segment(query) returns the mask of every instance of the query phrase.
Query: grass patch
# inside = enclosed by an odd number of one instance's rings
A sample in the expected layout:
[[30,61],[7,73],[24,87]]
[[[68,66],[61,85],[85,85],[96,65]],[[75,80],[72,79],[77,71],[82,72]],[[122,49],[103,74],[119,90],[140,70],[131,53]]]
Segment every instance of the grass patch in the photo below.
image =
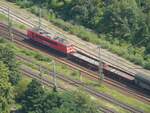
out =
[[131,97],[127,97],[127,96],[122,94],[115,90],[110,89],[109,87],[104,85],[103,83],[101,86],[102,87],[94,87],[99,91],[105,93],[112,96],[116,99],[128,104],[140,109],[147,113],[148,113],[150,109],[150,105],[137,100],[137,99]]
[[[23,24],[16,22],[12,20],[12,27],[15,28],[22,30],[26,30],[27,28],[28,27]],[[0,21],[7,24],[8,22],[8,17],[3,14],[0,13]]]
[[27,86],[31,81],[32,79],[24,75],[22,75],[22,78],[17,85],[16,87],[15,85],[15,91],[16,95],[15,93],[16,97],[20,97],[24,92],[27,88]]
[[5,15],[1,14],[0,15],[0,21],[6,21],[7,17]]

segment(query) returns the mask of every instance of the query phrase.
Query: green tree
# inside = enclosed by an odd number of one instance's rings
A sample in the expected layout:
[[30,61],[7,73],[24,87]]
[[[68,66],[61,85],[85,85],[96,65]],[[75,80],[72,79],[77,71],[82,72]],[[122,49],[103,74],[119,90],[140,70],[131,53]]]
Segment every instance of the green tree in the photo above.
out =
[[10,82],[14,85],[17,84],[20,79],[20,74],[18,65],[16,60],[15,55],[14,53],[8,45],[7,46],[9,47],[0,46],[0,61],[3,61],[4,65],[5,63],[6,65],[9,69],[10,73],[9,71],[9,78]]
[[64,93],[57,92],[51,91],[53,92],[44,91],[39,82],[35,80],[31,80],[33,81],[28,85],[28,89],[25,92],[22,98],[21,97],[21,101],[23,108],[22,112],[23,111],[26,113],[98,113],[97,108],[97,107],[93,101],[91,100],[89,96],[84,96],[88,94],[85,94],[81,92],[62,92]]
[[22,98],[21,96],[21,102],[23,106],[23,111],[27,112],[25,113],[36,111],[36,113],[42,113],[40,112],[42,108],[41,107],[42,100],[44,96],[44,91],[41,84],[37,81],[33,79],[31,83],[29,84],[27,89],[24,94]]
[[89,96],[84,96],[88,94],[86,94],[81,92],[66,92],[62,93],[56,92],[51,92],[51,93],[47,95],[48,96],[44,99],[44,103],[42,103],[43,107],[41,107],[45,109],[43,109],[43,113],[98,113],[97,108],[96,104],[95,106],[94,104],[91,100]]
[[60,107],[63,103],[62,98],[59,94],[58,92],[51,92],[53,93],[49,93],[44,100],[42,104],[44,109],[43,108],[43,113],[53,113],[55,110],[60,108]]
[[97,23],[99,23],[99,21],[100,21],[103,14],[104,6],[102,0],[73,0],[71,4],[70,5],[69,13],[69,17],[72,17],[70,18],[75,20],[75,22],[79,23],[84,24],[84,25],[89,27],[92,28],[96,27]]
[[146,13],[150,12],[150,1],[148,0],[136,0],[136,1],[138,5],[142,10],[145,14]]
[[99,23],[98,30],[99,31],[102,33],[110,33],[114,38],[117,37],[121,39],[119,40],[125,40],[129,41],[134,34],[134,30],[136,30],[137,23],[138,19],[138,15],[137,14],[138,10],[135,2],[133,1],[135,0],[123,0],[117,1],[119,0],[114,0],[111,5],[110,5],[106,7],[104,15],[102,21]]
[[0,61],[0,113],[9,113],[10,111],[11,106],[13,102],[13,88],[10,82],[9,81],[9,75],[8,77],[9,72],[8,68]]
[[89,98],[91,97],[87,95],[87,94],[80,91],[76,91],[78,92],[66,92],[62,94],[62,99],[64,103],[62,104],[61,109],[66,108],[66,110],[70,111],[69,113],[72,111],[74,113],[82,113],[80,112],[85,113],[99,113],[97,109],[97,105]]

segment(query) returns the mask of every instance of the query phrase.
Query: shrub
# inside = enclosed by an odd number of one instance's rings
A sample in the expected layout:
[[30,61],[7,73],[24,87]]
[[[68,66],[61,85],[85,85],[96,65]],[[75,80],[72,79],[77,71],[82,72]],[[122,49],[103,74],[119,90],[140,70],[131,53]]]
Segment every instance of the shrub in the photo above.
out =
[[26,27],[25,26],[21,24],[22,25],[19,25],[20,30],[21,29],[25,29]]
[[36,15],[40,14],[39,13],[39,8],[36,6],[32,6],[29,10],[30,12]]
[[133,60],[134,63],[139,65],[143,66],[143,58],[139,55],[136,54]]
[[47,62],[51,61],[49,58],[38,53],[36,54],[35,54],[34,58],[35,58],[40,61],[44,61]]
[[5,38],[0,38],[0,43],[4,43],[7,42],[3,39]]
[[144,62],[144,68],[149,69],[150,71],[150,57],[148,60]]
[[150,62],[145,62],[144,67],[145,69],[149,69],[150,71]]

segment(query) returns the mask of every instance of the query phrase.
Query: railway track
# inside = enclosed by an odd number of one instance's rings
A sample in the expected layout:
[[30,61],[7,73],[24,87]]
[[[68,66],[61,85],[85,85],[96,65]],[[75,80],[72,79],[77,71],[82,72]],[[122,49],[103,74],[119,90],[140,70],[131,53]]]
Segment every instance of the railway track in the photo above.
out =
[[[130,66],[130,68],[125,65],[124,63],[120,62],[118,62],[122,60],[120,59],[115,62],[119,63],[120,64],[118,65],[114,64],[113,64],[109,61],[105,60],[104,58],[106,58],[111,55],[107,55],[103,54],[102,53],[103,59],[102,59],[104,63],[108,64],[112,67],[116,69],[118,69],[131,75],[132,76],[134,76],[135,75],[137,71],[134,71],[132,66],[131,68]],[[29,26],[29,27],[33,27],[37,25],[32,22],[27,21],[26,17],[20,17],[11,11],[10,12],[10,16],[11,16],[17,20],[21,23],[23,23]],[[88,54],[86,55],[91,55],[93,57],[98,60],[98,56],[91,53],[77,46],[76,45],[77,50],[82,51],[82,52]],[[1,6],[0,7],[3,12],[3,13],[7,14],[7,7]],[[44,30],[48,31],[48,29],[46,29],[47,27],[48,26],[44,25],[41,27],[45,29]],[[122,65],[124,68],[120,67],[119,65]],[[68,39],[71,40],[76,41],[73,39]],[[114,56],[111,58],[116,58]],[[75,42],[78,43],[80,42]]]
[[[150,100],[150,99],[145,97],[145,95],[142,95],[144,94],[138,92],[137,94],[137,92],[133,92],[133,91],[128,89],[128,87],[124,86],[126,85],[120,84],[120,83],[110,79],[106,77],[105,78],[104,82],[105,82],[113,86],[118,87],[118,88],[123,90],[126,91],[126,94],[132,94],[129,96],[134,95],[134,97],[144,102],[148,102],[149,104]],[[69,62],[71,61],[66,61],[66,59],[62,58],[59,57],[60,60],[58,61],[60,62],[68,65],[82,72],[83,73],[87,74],[88,76],[89,78],[90,76],[93,80],[97,80],[100,78],[97,76],[93,76],[97,74],[93,72],[83,68],[84,67],[82,67],[78,65],[74,65],[76,64]],[[14,36],[15,35],[19,36],[20,37],[15,39],[18,40],[22,42],[22,43],[26,43],[22,40],[27,39],[28,39],[25,34],[22,33],[17,30],[13,29]],[[7,29],[7,26],[5,26],[5,29]],[[59,56],[54,56],[57,57]],[[29,49],[31,49],[30,47]],[[48,54],[49,56],[49,53]]]
[[[133,113],[143,113],[142,111],[134,108],[126,104],[120,102],[114,99],[110,96],[103,93],[98,92],[94,90],[88,86],[86,86],[79,81],[75,80],[72,79],[67,77],[64,75],[56,73],[57,78],[66,82],[66,83],[70,83],[69,84],[77,87],[81,87],[87,92],[99,98],[101,98],[107,101],[123,108]],[[27,61],[27,58],[24,58],[20,56],[16,56],[20,58],[18,59],[22,59],[30,63],[32,63],[31,60],[28,59]],[[53,75],[53,71],[49,71],[47,72],[51,75]],[[23,66],[22,70],[29,71],[29,69],[25,69]],[[45,67],[42,67],[47,70],[49,70]],[[111,112],[115,112],[113,111],[111,110]],[[39,66],[40,65],[36,66],[39,67]]]
[[[15,31],[16,34],[14,35],[18,35],[21,37],[19,38],[23,38],[22,36],[24,35],[24,38],[26,37],[24,34],[20,34],[20,33],[17,34],[17,31]],[[21,40],[20,39],[20,41],[21,41]],[[91,90],[91,92],[92,92],[92,91]]]
[[[36,79],[42,83],[43,84],[49,87],[53,88],[53,82],[46,79],[40,76],[39,77],[39,73],[36,73],[28,69],[22,68],[21,70],[22,74],[23,74],[34,79]],[[105,113],[118,113],[116,111],[106,108],[102,106],[98,106],[98,108],[97,109],[102,112]],[[58,91],[63,90],[67,91],[68,90],[64,88],[59,85],[58,87],[57,85],[57,90],[60,90]]]

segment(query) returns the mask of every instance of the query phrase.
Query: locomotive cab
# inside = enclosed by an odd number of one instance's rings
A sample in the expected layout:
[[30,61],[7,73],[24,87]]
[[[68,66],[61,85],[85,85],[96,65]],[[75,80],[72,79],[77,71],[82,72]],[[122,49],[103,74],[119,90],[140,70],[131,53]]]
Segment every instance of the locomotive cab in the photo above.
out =
[[66,52],[67,54],[76,52],[76,51],[73,45],[71,44],[69,45],[67,45],[66,50]]

